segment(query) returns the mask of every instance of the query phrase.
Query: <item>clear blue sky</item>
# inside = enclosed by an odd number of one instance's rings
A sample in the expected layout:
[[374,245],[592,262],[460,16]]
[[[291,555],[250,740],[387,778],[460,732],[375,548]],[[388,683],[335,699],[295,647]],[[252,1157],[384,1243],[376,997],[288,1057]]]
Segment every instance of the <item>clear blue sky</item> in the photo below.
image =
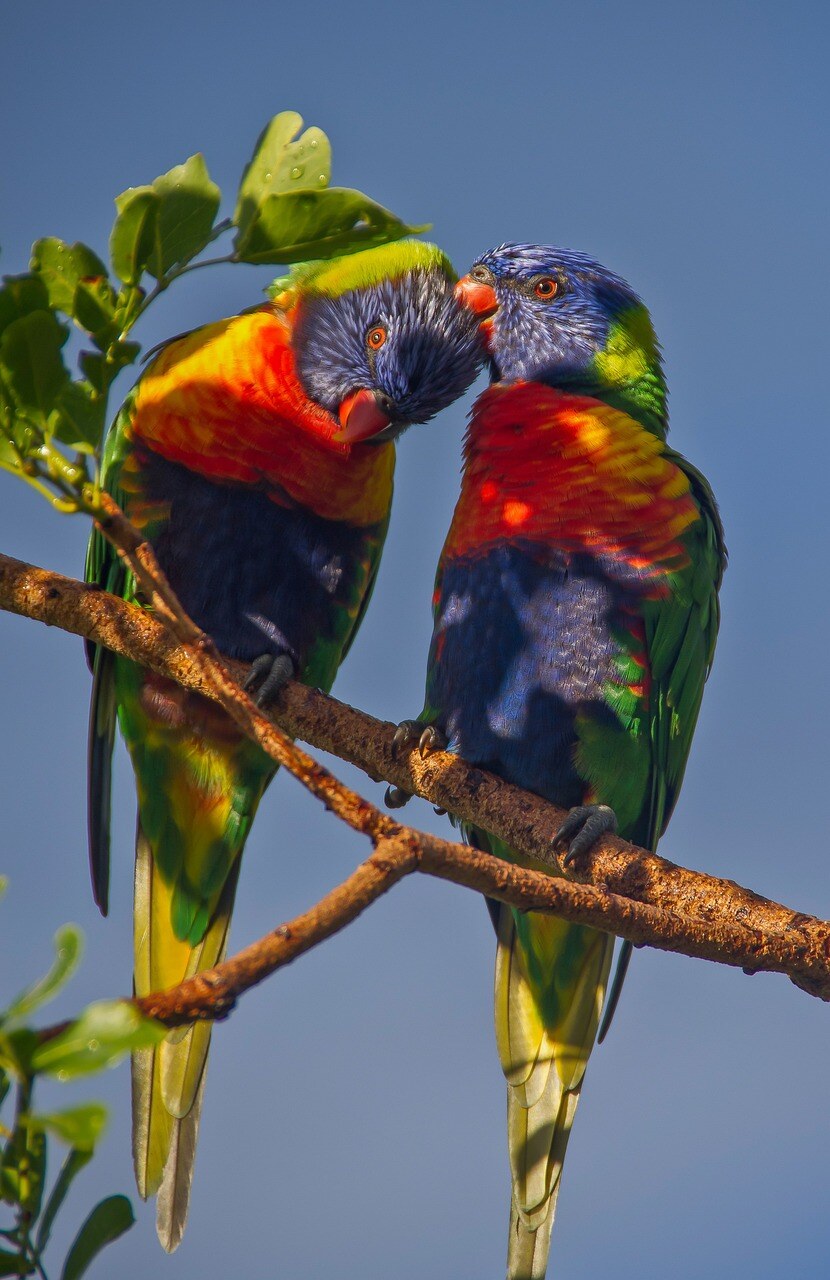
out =
[[[559,3],[387,6],[143,2],[140,6],[44,3],[5,6],[0,94],[0,268],[24,270],[32,239],[50,233],[105,249],[114,196],[201,150],[228,199],[259,129],[276,110],[293,107],[332,136],[336,182],[360,187],[413,221],[426,220],[459,267],[502,239],[539,240],[587,250],[630,279],[648,301],[665,350],[672,403],[672,443],[708,473],[721,504],[732,559],[724,588],[721,642],[679,808],[662,848],[674,861],[724,874],[802,910],[830,916],[827,861],[830,742],[828,540],[828,11],[826,3]],[[407,882],[339,937],[251,994],[214,1040],[189,1232],[172,1260],[160,1255],[149,1209],[95,1275],[259,1276],[475,1280],[502,1275],[508,1197],[503,1088],[491,1032],[492,933],[481,901],[452,886]],[[557,1277],[696,1280],[701,1275],[770,1278],[824,1273],[830,1252],[827,1182],[829,1011],[781,979],[742,973],[653,952],[637,952],[613,1034],[592,1060],[565,1172],[553,1250]],[[84,828],[84,767],[88,682],[79,641],[0,614],[2,868],[12,885],[0,912],[0,996],[47,964],[51,932],[67,918],[83,924],[89,943],[82,975],[58,1011],[129,988],[133,789],[122,749],[116,774],[113,915],[97,917],[88,892]],[[335,688],[340,696],[395,721],[420,709],[433,570],[457,492],[464,403],[403,439],[391,536],[369,618]],[[232,942],[241,945],[312,902],[366,851],[285,777],[270,790],[246,852]],[[15,481],[0,478],[0,549],[68,573],[81,573],[86,528],[58,516]],[[198,274],[155,308],[139,336],[146,344],[257,301],[269,271],[243,268]],[[128,1069],[122,1067],[91,1088],[110,1098],[115,1116],[101,1156],[80,1179],[62,1230],[71,1232],[97,1194],[132,1190],[128,1134]],[[448,828],[420,801],[408,815],[424,827]],[[70,1091],[56,1087],[43,1101],[67,1104]],[[343,768],[371,796],[380,790]]]

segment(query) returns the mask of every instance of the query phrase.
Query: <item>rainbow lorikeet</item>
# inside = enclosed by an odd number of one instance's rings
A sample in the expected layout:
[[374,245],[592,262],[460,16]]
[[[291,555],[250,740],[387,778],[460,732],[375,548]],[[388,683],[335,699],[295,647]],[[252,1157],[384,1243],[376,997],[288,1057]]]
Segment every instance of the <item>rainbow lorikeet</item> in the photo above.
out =
[[[452,266],[436,247],[418,242],[402,242],[295,269],[271,302],[174,340],[158,353],[125,402],[107,439],[102,482],[148,539],[186,610],[228,656],[253,663],[251,679],[264,703],[290,675],[327,691],[356,633],[371,594],[387,529],[392,495],[395,437],[407,424],[426,421],[465,390],[483,359],[476,319],[454,298]],[[276,766],[211,702],[100,648],[90,653],[94,677],[90,726],[90,857],[95,898],[106,913],[109,875],[110,761],[116,717],[132,758],[138,793],[135,889],[135,989],[139,995],[173,985],[224,956],[244,840]],[[136,1053],[133,1064],[134,1163],[140,1195],[158,1194],[158,1230],[164,1247],[175,1249],[184,1229],[211,1027],[206,1022],[170,1034],[158,1049]],[[135,603],[144,603],[109,544],[95,532],[88,551],[87,578]]]
[[[456,291],[482,324],[493,381],[474,406],[465,444],[462,489],[438,568],[425,709],[419,721],[402,723],[399,741],[421,734],[422,750],[444,741],[463,758],[572,811],[556,842],[573,858],[607,829],[654,850],[677,800],[719,623],[718,591],[726,559],[722,531],[712,491],[700,472],[667,446],[667,396],[657,340],[646,308],[625,282],[583,254],[542,246],[507,244],[479,258]],[[491,902],[498,938],[494,1008],[498,1050],[508,1083],[508,1120],[512,1191],[508,1270],[509,1280],[536,1280],[544,1276],[562,1163],[588,1058],[594,1043],[610,969],[613,938],[605,933]],[[470,828],[468,840],[508,860],[516,856],[486,831]],[[617,974],[620,983],[629,952],[626,948]]]

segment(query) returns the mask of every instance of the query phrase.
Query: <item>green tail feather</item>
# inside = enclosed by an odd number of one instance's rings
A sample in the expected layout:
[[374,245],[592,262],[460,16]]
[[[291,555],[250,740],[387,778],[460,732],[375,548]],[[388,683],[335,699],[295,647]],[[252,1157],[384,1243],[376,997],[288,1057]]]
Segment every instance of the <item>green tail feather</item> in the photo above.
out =
[[116,706],[114,676],[114,654],[99,646],[92,657],[93,682],[90,709],[88,736],[87,808],[90,870],[94,899],[104,917],[108,914],[110,829],[111,813],[111,764],[116,722]]
[[495,995],[495,1019],[498,1050],[508,1086],[508,1142],[513,1186],[507,1280],[541,1280],[545,1276],[550,1238],[563,1163],[587,1062],[594,1043],[613,952],[613,937],[534,913],[518,913],[503,905],[499,910]]
[[[159,1047],[132,1055],[133,1154],[136,1183],[142,1199],[158,1193],[157,1223],[160,1242],[168,1252],[176,1248],[182,1237],[187,1216],[212,1025],[206,1022],[171,1031]],[[155,987],[155,976],[163,965],[154,951],[170,942],[171,933],[153,900],[162,885],[150,845],[139,823],[136,844],[135,901],[135,989],[141,995]],[[224,959],[241,858],[235,858],[207,931],[199,944],[191,949],[184,970],[172,980],[177,981],[217,964]]]

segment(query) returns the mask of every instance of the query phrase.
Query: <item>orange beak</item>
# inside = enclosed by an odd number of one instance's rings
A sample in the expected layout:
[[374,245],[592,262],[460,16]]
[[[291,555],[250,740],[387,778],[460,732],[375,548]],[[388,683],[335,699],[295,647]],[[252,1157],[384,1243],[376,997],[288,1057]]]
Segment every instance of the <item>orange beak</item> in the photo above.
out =
[[485,283],[478,281],[467,275],[458,281],[454,289],[455,296],[459,303],[479,317],[482,321],[493,315],[498,309],[499,305],[493,287]]
[[373,391],[363,387],[346,398],[340,405],[338,414],[342,429],[334,437],[338,442],[352,444],[367,440],[378,434],[391,424],[392,418],[379,404]]

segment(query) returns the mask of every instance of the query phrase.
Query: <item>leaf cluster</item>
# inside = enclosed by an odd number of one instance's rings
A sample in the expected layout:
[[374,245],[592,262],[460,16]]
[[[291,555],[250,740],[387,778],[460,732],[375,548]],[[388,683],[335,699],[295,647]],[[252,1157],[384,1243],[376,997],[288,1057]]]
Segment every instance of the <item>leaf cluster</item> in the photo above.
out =
[[[20,993],[0,1015],[0,1210],[10,1218],[0,1229],[0,1276],[35,1276],[48,1280],[44,1258],[56,1217],[75,1178],[91,1159],[107,1122],[106,1107],[95,1101],[55,1111],[36,1111],[32,1098],[39,1076],[65,1081],[112,1066],[133,1050],[158,1043],[166,1029],[142,1016],[134,1006],[121,1001],[98,1002],[86,1008],[79,1017],[49,1035],[30,1027],[27,1019],[61,991],[76,969],[82,953],[82,935],[76,927],[67,924],[55,935],[55,958],[47,974]],[[130,1201],[123,1195],[110,1195],[96,1205],[82,1224],[62,1265],[60,1280],[78,1280],[105,1245],[121,1236],[135,1221]],[[54,1138],[69,1149],[54,1180],[48,1187],[47,1165]]]
[[[131,187],[115,199],[116,215],[109,239],[109,266],[90,246],[49,237],[34,243],[28,273],[4,277],[0,293],[0,466],[34,486],[60,510],[96,513],[98,467],[111,385],[120,372],[137,361],[141,348],[129,335],[150,304],[183,273],[218,263],[287,264],[342,255],[420,232],[359,191],[331,186],[331,147],[325,134],[314,126],[303,131],[300,115],[287,110],[274,117],[262,132],[240,182],[232,217],[220,219],[221,191],[210,177],[203,155],[196,154],[147,185]],[[66,346],[73,328],[82,335],[76,370],[69,371]],[[204,252],[224,235],[232,235],[231,247],[218,257],[204,258]]]

